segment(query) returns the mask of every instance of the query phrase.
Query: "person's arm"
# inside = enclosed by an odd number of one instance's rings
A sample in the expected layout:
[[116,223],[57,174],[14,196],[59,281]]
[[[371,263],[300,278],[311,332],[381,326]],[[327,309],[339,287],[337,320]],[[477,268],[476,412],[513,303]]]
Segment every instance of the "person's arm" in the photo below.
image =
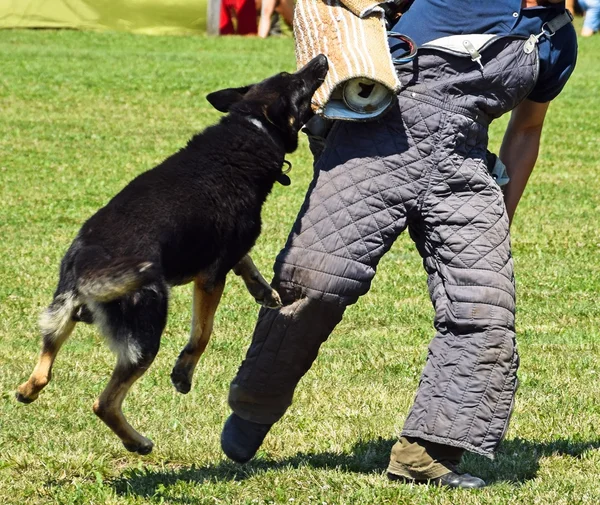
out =
[[538,155],[543,124],[550,102],[540,103],[525,99],[512,112],[507,129],[504,136],[499,156],[505,166],[511,181],[505,186],[504,197],[509,218],[511,222],[530,175],[535,165]]

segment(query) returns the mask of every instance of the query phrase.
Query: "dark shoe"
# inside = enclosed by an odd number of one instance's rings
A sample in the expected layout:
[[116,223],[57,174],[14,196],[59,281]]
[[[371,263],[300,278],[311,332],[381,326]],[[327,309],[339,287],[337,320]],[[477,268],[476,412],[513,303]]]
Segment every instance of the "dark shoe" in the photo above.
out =
[[271,17],[271,22],[268,36],[278,36],[282,35],[281,23],[279,14],[277,13],[273,13]]
[[256,453],[273,424],[261,424],[245,420],[232,413],[227,420],[224,425],[221,437],[221,445],[222,449],[228,458],[238,463],[243,464],[249,461]]
[[417,480],[389,473],[387,475],[390,480],[401,481],[405,483],[424,484],[430,484],[443,487],[467,489],[475,489],[487,486],[484,480],[466,473],[464,474],[459,474],[452,471],[437,478],[428,480]]
[[487,483],[483,480],[467,473],[461,474],[450,472],[442,476],[431,480],[431,483],[441,486],[453,488],[473,489],[485,487]]

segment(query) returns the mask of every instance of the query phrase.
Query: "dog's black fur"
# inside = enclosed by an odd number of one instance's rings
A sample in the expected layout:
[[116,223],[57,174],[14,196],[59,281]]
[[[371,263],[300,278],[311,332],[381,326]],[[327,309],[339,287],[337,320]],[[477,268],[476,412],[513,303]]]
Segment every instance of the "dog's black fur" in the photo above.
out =
[[261,231],[261,207],[281,173],[285,154],[296,149],[299,128],[311,117],[310,99],[326,76],[327,58],[318,56],[297,73],[279,74],[254,85],[211,93],[207,98],[214,107],[228,114],[216,125],[193,137],[183,149],[135,179],[84,224],[61,263],[59,283],[52,302],[41,318],[43,342],[40,360],[29,380],[18,388],[17,398],[26,403],[33,401],[50,379],[51,367],[57,352],[78,321],[95,322],[118,353],[117,365],[109,384],[94,406],[94,410],[121,439],[129,450],[145,454],[152,450],[152,442],[132,429],[121,414],[121,403],[131,384],[144,373],[155,357],[167,318],[168,287],[195,281],[195,294],[192,335],[174,368],[172,375],[174,385],[182,393],[189,391],[193,370],[209,338],[214,312],[218,304],[227,273],[237,267],[255,298],[269,306],[278,306],[279,299],[260,275],[247,256]]

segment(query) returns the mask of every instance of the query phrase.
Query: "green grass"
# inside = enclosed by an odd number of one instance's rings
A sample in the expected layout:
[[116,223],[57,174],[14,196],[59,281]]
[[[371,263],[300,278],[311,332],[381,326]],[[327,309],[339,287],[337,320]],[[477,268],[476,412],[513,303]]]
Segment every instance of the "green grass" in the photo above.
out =
[[[0,31],[0,490],[1,504],[310,504],[567,504],[600,502],[600,307],[597,296],[600,291],[600,37],[581,41],[578,70],[550,111],[538,165],[514,223],[513,240],[518,282],[518,326],[521,385],[510,430],[495,461],[469,455],[462,467],[492,482],[482,492],[456,492],[388,483],[383,474],[390,449],[414,395],[432,331],[432,314],[420,261],[408,237],[402,237],[383,260],[371,293],[350,309],[299,388],[293,406],[272,431],[255,461],[241,468],[227,461],[219,449],[219,433],[228,412],[226,392],[248,345],[257,310],[238,278],[231,278],[218,314],[213,338],[197,372],[191,394],[177,395],[169,382],[170,368],[187,338],[191,287],[174,289],[169,322],[158,358],[151,369],[134,387],[124,406],[131,423],[157,444],[148,458],[128,454],[113,434],[94,416],[90,407],[108,379],[114,359],[93,328],[79,326],[57,359],[53,380],[36,403],[26,407],[13,400],[14,388],[30,374],[38,351],[37,314],[51,300],[60,259],[82,222],[133,177],[181,147],[193,133],[218,119],[203,97],[219,87],[244,84],[294,66],[292,39],[156,37],[59,31]],[[267,275],[274,257],[283,244],[311,175],[311,163],[305,140],[293,156],[292,187],[277,187],[264,209],[264,231],[252,256]],[[492,127],[491,144],[498,147],[505,119]]]

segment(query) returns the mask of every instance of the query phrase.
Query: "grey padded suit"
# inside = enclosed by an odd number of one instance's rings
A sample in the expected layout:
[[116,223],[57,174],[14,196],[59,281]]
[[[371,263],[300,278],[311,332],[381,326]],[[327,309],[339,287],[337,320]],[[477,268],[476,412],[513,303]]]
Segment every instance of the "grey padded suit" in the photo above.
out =
[[538,72],[538,51],[524,52],[525,40],[503,37],[481,49],[483,69],[468,56],[459,56],[429,48],[420,48],[416,60],[397,67],[403,88],[393,109],[376,122],[364,123],[337,122],[328,137],[326,147],[315,168],[315,175],[288,241],[276,261],[274,283],[286,305],[278,311],[262,309],[247,356],[231,386],[229,402],[234,412],[246,420],[267,424],[275,423],[290,405],[296,385],[310,367],[320,347],[339,322],[346,307],[368,291],[380,259],[407,227],[420,253],[428,276],[428,285],[435,312],[435,333],[413,405],[401,434],[456,447],[491,457],[507,429],[517,383],[518,358],[514,330],[515,293],[508,220],[501,191],[489,174],[485,163],[489,122],[514,108],[534,87]]

